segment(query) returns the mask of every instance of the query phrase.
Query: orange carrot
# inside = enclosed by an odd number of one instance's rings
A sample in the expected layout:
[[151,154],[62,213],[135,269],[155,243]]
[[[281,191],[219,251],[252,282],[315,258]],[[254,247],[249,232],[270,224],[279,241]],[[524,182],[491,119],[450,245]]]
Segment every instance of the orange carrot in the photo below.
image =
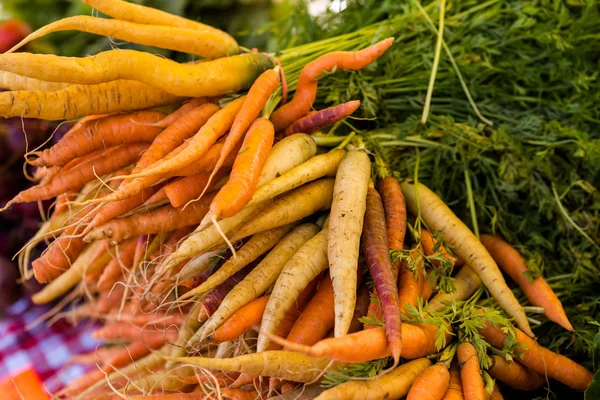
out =
[[228,218],[238,213],[251,199],[259,177],[274,140],[274,131],[271,122],[263,118],[259,118],[254,121],[250,127],[243,142],[240,152],[235,161],[228,181],[215,197],[212,202],[210,208],[211,213],[217,218]]
[[148,143],[132,143],[134,144],[123,145],[107,149],[104,154],[96,157],[63,174],[59,174],[52,179],[47,185],[38,185],[21,192],[6,205],[6,208],[15,203],[36,201],[49,199],[70,190],[80,189],[89,181],[96,179],[96,176],[102,176],[110,173],[129,165],[139,158],[141,152],[148,147]]
[[300,75],[293,100],[277,109],[271,117],[276,132],[282,131],[289,127],[292,123],[308,114],[316,98],[317,82],[321,76],[335,69],[354,70],[358,70],[362,69],[373,62],[383,54],[393,43],[393,38],[389,38],[362,50],[354,52],[331,52],[320,57],[305,66]]
[[[581,365],[560,354],[555,353],[548,349],[541,346],[519,329],[516,329],[518,343],[516,350],[522,354],[522,357],[515,357],[516,361],[533,371],[543,376],[548,376],[565,384],[576,390],[583,391],[587,388],[592,381],[593,376],[591,372]],[[508,336],[499,329],[488,324],[480,332],[491,345],[497,348],[502,348]]]
[[164,340],[174,340],[178,334],[175,330],[176,326],[174,325],[169,326],[164,329],[157,329],[157,327],[150,325],[143,327],[139,327],[128,322],[116,322],[105,325],[91,333],[94,339],[104,341],[117,339],[130,341],[140,340],[149,342],[158,341],[159,339],[154,340],[155,337],[160,337],[164,336]]
[[355,100],[344,103],[321,110],[312,112],[296,121],[285,130],[284,135],[288,136],[295,133],[304,133],[309,134],[336,123],[349,116],[360,106],[360,100]]
[[544,378],[537,373],[528,369],[517,362],[509,362],[503,357],[496,355],[492,355],[492,364],[488,371],[490,376],[516,389],[523,390],[536,390],[544,384]]
[[449,370],[450,376],[450,380],[448,390],[442,400],[462,400],[464,399],[462,387],[461,376],[459,366],[455,360],[451,365]]
[[162,207],[147,213],[139,213],[128,217],[120,218],[110,221],[105,224],[90,231],[84,238],[84,242],[89,242],[103,238],[110,238],[112,241],[119,242],[134,236],[142,234],[153,234],[161,232],[167,232],[191,225],[198,224],[207,213],[212,196],[211,195],[197,202],[192,203],[184,209],[167,206]]
[[[370,299],[370,293],[368,287],[364,285],[358,288],[357,299],[353,319],[349,329],[347,333],[353,333],[362,330],[363,326],[362,322],[358,320],[368,314],[368,310]],[[359,265],[359,270],[363,269]]]
[[166,128],[172,124],[186,114],[195,108],[212,101],[211,98],[205,97],[196,97],[182,104],[177,110],[166,116],[162,119],[153,125]]
[[458,346],[457,353],[457,359],[459,363],[461,371],[461,381],[465,400],[487,400],[488,395],[485,390],[484,383],[481,374],[480,366],[477,353],[473,345],[468,342],[463,342]]
[[103,271],[97,282],[97,288],[101,291],[106,291],[111,289],[121,276],[123,272],[123,268],[132,268],[134,260],[135,251],[137,246],[137,240],[132,240],[125,244],[119,244],[120,250],[117,255],[113,258]]
[[213,170],[208,180],[208,184],[213,180],[216,173],[223,165],[226,158],[233,150],[235,146],[250,127],[266,104],[268,100],[278,87],[280,80],[278,71],[275,69],[269,69],[261,74],[252,85],[248,92],[240,110],[236,116],[231,127],[230,132],[225,141]]
[[256,325],[260,324],[264,312],[270,295],[266,295],[256,299],[247,304],[235,312],[218,328],[208,337],[211,342],[216,343],[220,343],[232,340],[240,336]]
[[245,391],[247,390],[226,388],[221,391],[222,396],[224,399],[241,400],[254,400],[259,398],[259,393],[255,390]]
[[[300,352],[311,356],[327,358],[338,361],[351,362],[363,362],[391,356],[391,350],[388,345],[384,328],[379,327],[341,336],[322,340],[311,346],[295,344],[274,336],[269,339],[288,347],[292,351]],[[402,358],[411,360],[433,354],[437,352],[435,345],[437,326],[426,324],[403,324],[403,344]]]
[[[173,207],[180,207],[185,205],[190,201],[199,197],[205,189],[209,183],[210,173],[206,172],[201,174],[184,177],[168,184],[164,188],[164,193]],[[221,178],[227,174],[227,168],[222,168],[213,175],[217,182]]]
[[[409,264],[408,260],[404,259],[400,264],[399,281],[399,304],[401,313],[406,314],[408,305],[416,306],[417,302],[417,298],[421,293],[423,285],[422,270],[421,272],[422,262],[417,262],[417,270],[416,274],[408,268]],[[417,250],[413,250],[410,255],[413,260],[417,260],[420,256]]]
[[450,374],[446,365],[442,363],[438,363],[427,368],[422,372],[418,376],[411,387],[406,400],[441,400],[444,396],[448,389],[450,380]]
[[34,161],[35,165],[63,165],[76,158],[107,147],[138,142],[150,142],[161,132],[162,128],[151,125],[165,116],[162,112],[145,110],[132,113],[118,114],[88,122],[85,129],[71,133],[68,137],[64,137],[55,145],[50,148],[40,152],[35,152],[30,154],[39,157]]
[[70,190],[57,196],[56,200],[54,204],[54,208],[53,212],[57,215],[69,209],[69,202],[73,201],[77,196],[79,192],[74,190]]
[[548,318],[570,331],[574,330],[568,319],[561,302],[543,277],[540,276],[534,279],[531,279],[529,270],[526,265],[526,261],[518,251],[498,236],[487,235],[483,234],[480,239],[483,244],[500,267],[506,273],[517,283],[527,297],[532,305],[544,308],[544,313]]
[[502,400],[504,399],[499,389],[497,384],[495,382],[492,394],[490,398],[490,400]]
[[101,292],[96,304],[96,308],[99,313],[104,314],[109,312],[119,304],[125,292],[125,286],[122,281],[121,284],[114,285],[113,289],[107,292]]
[[292,329],[287,337],[287,341],[307,345],[312,345],[324,338],[327,333],[334,325],[334,307],[333,286],[328,272],[321,281],[315,294],[299,316]]

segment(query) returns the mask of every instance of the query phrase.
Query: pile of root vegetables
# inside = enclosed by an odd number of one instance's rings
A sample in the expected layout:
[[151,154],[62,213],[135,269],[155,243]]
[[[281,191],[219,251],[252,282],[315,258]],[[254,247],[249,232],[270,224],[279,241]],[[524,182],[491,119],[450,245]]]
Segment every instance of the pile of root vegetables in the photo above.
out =
[[[557,296],[542,277],[530,278],[524,257],[499,236],[475,235],[435,193],[417,180],[398,176],[375,154],[370,153],[359,136],[348,135],[326,149],[315,131],[343,120],[361,105],[357,100],[312,112],[320,77],[341,70],[361,70],[377,60],[394,43],[391,37],[365,45],[351,35],[286,53],[278,60],[271,55],[241,49],[230,35],[196,22],[118,0],[83,0],[114,20],[82,16],[57,21],[28,36],[21,44],[58,30],[79,30],[202,56],[202,62],[181,64],[142,52],[118,49],[79,59],[11,52],[0,55],[0,75],[10,91],[0,93],[0,115],[79,120],[55,145],[26,153],[37,185],[20,193],[9,204],[53,200],[52,213],[18,255],[22,276],[46,284],[32,299],[39,304],[57,301],[52,318],[97,319],[104,325],[93,334],[106,345],[73,361],[95,366],[56,395],[68,398],[125,399],[386,398],[502,399],[498,382],[519,390],[535,390],[553,379],[581,392],[592,382],[592,373],[579,364],[536,343],[526,311],[541,314],[570,331],[572,327]],[[506,283],[502,271],[519,286],[532,306],[522,306]],[[49,244],[39,258],[31,259],[36,247]],[[485,288],[491,294],[486,303],[478,302]],[[289,88],[296,89],[291,101],[286,101]]]

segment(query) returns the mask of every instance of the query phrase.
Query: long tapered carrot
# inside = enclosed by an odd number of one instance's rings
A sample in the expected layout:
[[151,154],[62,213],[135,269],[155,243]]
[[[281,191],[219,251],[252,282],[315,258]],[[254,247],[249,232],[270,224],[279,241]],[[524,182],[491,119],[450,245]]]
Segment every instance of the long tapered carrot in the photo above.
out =
[[[164,186],[164,193],[172,206],[177,207],[185,206],[188,202],[198,198],[207,186],[210,178],[210,173],[206,172],[205,173],[182,178]],[[228,169],[222,168],[214,175],[215,181],[217,181],[226,175]]]
[[514,318],[518,326],[529,335],[534,336],[524,311],[513,293],[507,285],[496,263],[481,243],[470,230],[450,209],[438,196],[423,184],[417,186],[404,181],[401,185],[405,197],[408,209],[416,215],[420,209],[421,216],[429,228],[440,232],[443,239],[455,248],[458,256],[477,273],[494,298],[507,313]]
[[449,370],[450,376],[449,386],[442,400],[463,400],[464,398],[461,379],[460,369],[457,362],[453,361],[451,365]]
[[[517,351],[523,355],[515,357],[515,360],[540,375],[550,377],[571,387],[577,390],[582,391],[586,389],[592,381],[593,376],[591,372],[581,365],[566,357],[541,346],[519,329],[516,329],[517,339]],[[488,323],[480,332],[489,343],[496,348],[502,348],[508,336],[499,329],[493,326]]]
[[153,125],[166,128],[172,124],[186,114],[195,108],[207,103],[214,103],[213,98],[207,97],[196,97],[182,103],[176,110],[172,112]]
[[537,373],[528,369],[517,362],[509,362],[503,357],[496,355],[492,355],[492,364],[488,371],[492,377],[516,389],[523,390],[535,390],[542,386],[545,381],[543,377]]
[[402,347],[401,330],[402,324],[398,299],[398,293],[389,252],[383,204],[380,196],[376,190],[368,187],[366,199],[366,209],[362,237],[366,262],[374,282],[382,309],[386,333],[393,355],[395,364],[399,363]]
[[147,213],[139,213],[127,217],[115,219],[104,224],[90,231],[84,238],[84,242],[89,242],[103,238],[109,238],[116,242],[122,241],[133,236],[144,234],[151,234],[170,231],[199,223],[204,216],[208,211],[209,206],[212,196],[210,195],[200,201],[192,203],[186,208],[176,208],[169,205],[157,209]]
[[[174,341],[176,334],[176,326],[172,325],[163,329],[159,329],[151,325],[140,327],[134,325],[129,322],[116,322],[105,325],[91,333],[92,337],[97,340],[105,341],[118,339],[121,340],[140,340],[152,342],[151,338],[164,336],[164,340]],[[155,342],[161,340],[159,339],[153,341]]]
[[251,199],[258,182],[258,179],[274,140],[274,131],[271,122],[262,118],[258,118],[252,124],[248,130],[242,145],[240,152],[235,161],[231,171],[229,179],[223,188],[222,187],[213,200],[210,211],[217,219],[230,217],[238,213]]
[[34,90],[27,90],[4,92],[0,93],[0,116],[7,118],[12,117],[35,118],[50,120],[67,120],[89,115],[142,109],[175,103],[182,100],[179,97],[140,82],[129,80],[118,80],[94,85],[72,85],[60,90],[49,92]]
[[50,82],[31,78],[17,74],[5,71],[0,71],[0,87],[7,90],[14,91],[25,90],[49,92],[63,89],[73,85],[60,82]]
[[324,109],[312,112],[296,121],[285,130],[284,135],[289,135],[300,132],[309,134],[340,121],[353,113],[360,105],[360,100],[354,100]]
[[461,381],[465,400],[487,400],[487,396],[481,374],[480,366],[476,350],[472,344],[468,342],[463,342],[458,346],[457,353],[457,359],[459,363],[461,372]]
[[574,330],[568,319],[561,302],[543,277],[539,276],[532,280],[529,276],[530,272],[526,265],[526,261],[518,251],[500,237],[482,234],[480,240],[500,267],[506,273],[517,283],[527,297],[532,305],[544,308],[544,314],[551,320],[562,326],[569,331]]
[[[256,78],[265,70],[273,67],[273,62],[270,56],[258,53],[242,54],[194,64],[181,64],[171,60],[148,53],[134,50],[110,50],[91,56],[82,58],[57,56],[49,54],[38,54],[22,53],[0,54],[0,69],[43,80],[65,82],[83,85],[90,85],[119,80],[135,80],[177,96],[189,97],[216,96],[235,92],[249,87]],[[53,64],[53,68],[46,67]]]
[[162,128],[150,125],[160,120],[165,114],[155,111],[138,111],[140,112],[113,115],[88,123],[86,129],[75,132],[60,141],[55,145],[41,152],[29,153],[38,157],[35,161],[35,165],[63,165],[73,159],[103,148],[137,142],[151,142],[161,132]]
[[454,281],[455,291],[450,293],[446,293],[442,291],[438,292],[429,303],[429,307],[435,311],[439,311],[444,308],[446,304],[450,303],[454,300],[459,301],[465,300],[472,296],[482,284],[481,280],[476,272],[468,266],[463,266],[455,277]]
[[148,147],[148,143],[135,143],[115,147],[108,150],[102,155],[96,157],[81,165],[62,174],[55,176],[47,185],[35,186],[20,193],[7,204],[6,208],[15,203],[43,200],[49,199],[69,190],[79,189],[97,176],[102,176],[122,168],[130,164],[139,158],[141,152]]
[[205,30],[198,30],[179,27],[143,24],[127,21],[80,15],[61,19],[44,26],[29,35],[5,53],[11,53],[22,47],[28,43],[52,33],[62,31],[78,31],[111,37],[133,43],[188,53],[211,59],[223,57],[239,53],[239,48],[236,42],[232,37],[221,31],[217,32]]
[[266,306],[269,299],[269,294],[258,298],[245,305],[235,312],[218,328],[214,332],[208,336],[209,340],[214,343],[221,343],[232,340],[240,336],[256,325],[260,324]]
[[227,156],[231,153],[234,148],[236,143],[240,141],[243,136],[264,107],[270,97],[278,87],[280,81],[278,71],[271,69],[262,73],[251,86],[240,111],[236,116],[229,133],[222,148],[217,161],[209,179],[209,182],[214,179],[214,175],[222,166]]
[[284,130],[297,120],[305,116],[309,111],[316,98],[317,80],[326,73],[334,70],[358,70],[362,69],[373,62],[383,54],[393,43],[394,38],[388,38],[362,50],[354,52],[331,52],[320,57],[305,66],[300,75],[296,91],[293,100],[277,109],[270,118],[273,123],[277,132]]
[[[338,361],[353,362],[363,362],[391,356],[391,350],[388,345],[384,328],[379,327],[342,336],[322,340],[311,346],[307,346],[291,343],[275,336],[270,339],[286,346],[291,350],[299,352],[316,357],[323,357]],[[435,343],[437,326],[426,324],[403,324],[403,345],[402,358],[407,359],[413,359],[433,354],[437,352]]]

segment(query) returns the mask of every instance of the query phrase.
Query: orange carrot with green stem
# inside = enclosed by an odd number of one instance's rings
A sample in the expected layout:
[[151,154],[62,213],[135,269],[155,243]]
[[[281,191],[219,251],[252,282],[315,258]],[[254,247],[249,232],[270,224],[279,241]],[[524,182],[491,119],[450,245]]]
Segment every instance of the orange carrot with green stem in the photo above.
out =
[[335,69],[352,70],[358,70],[362,69],[373,62],[383,54],[393,43],[394,38],[388,38],[367,48],[354,52],[331,52],[320,57],[306,65],[300,74],[296,91],[293,100],[277,109],[271,117],[276,132],[282,131],[289,127],[292,123],[308,114],[316,97],[317,83],[319,78],[325,74]]
[[265,119],[259,118],[254,121],[250,127],[242,145],[240,152],[235,161],[228,181],[225,185],[217,194],[214,198],[210,208],[213,218],[217,219],[230,217],[238,213],[251,199],[259,177],[274,140],[274,131],[271,122]]
[[456,345],[451,345],[442,353],[438,362],[434,365],[430,366],[420,373],[410,389],[406,400],[441,400],[448,390],[451,376],[449,370],[450,364],[456,351]]
[[450,377],[449,386],[442,400],[464,400],[464,397],[462,387],[461,376],[459,367],[456,360],[452,362],[452,363],[449,369]]
[[324,109],[312,112],[296,121],[285,130],[284,135],[287,136],[296,133],[304,133],[309,134],[336,123],[349,116],[360,106],[360,100],[354,100]]
[[399,362],[402,349],[402,341],[401,334],[402,326],[396,281],[392,270],[386,230],[384,210],[380,195],[375,189],[369,187],[367,192],[366,205],[362,237],[366,262],[372,276],[382,309],[385,325],[386,335],[391,347],[395,366]]
[[64,137],[55,145],[50,148],[40,152],[34,152],[29,154],[38,157],[34,162],[35,165],[63,165],[76,158],[104,148],[138,142],[151,142],[161,132],[162,128],[149,125],[158,121],[166,115],[160,112],[144,110],[132,113],[118,114],[88,122],[86,129],[73,132],[68,136]]
[[572,332],[573,327],[569,321],[561,302],[542,276],[531,278],[531,271],[527,268],[526,261],[520,253],[508,243],[498,236],[482,234],[480,240],[497,263],[519,286],[527,297],[532,305],[544,308],[544,314],[551,320]]
[[485,390],[484,383],[482,378],[478,356],[475,348],[470,342],[463,342],[458,346],[457,353],[457,359],[459,363],[461,372],[461,381],[465,400],[487,400],[488,395]]
[[275,69],[270,69],[264,72],[257,79],[250,88],[239,113],[237,114],[222,148],[214,168],[208,180],[209,184],[214,178],[214,176],[223,165],[226,158],[233,150],[237,142],[241,141],[243,135],[247,132],[251,125],[256,119],[272,94],[273,94],[279,85],[280,80],[277,66]]

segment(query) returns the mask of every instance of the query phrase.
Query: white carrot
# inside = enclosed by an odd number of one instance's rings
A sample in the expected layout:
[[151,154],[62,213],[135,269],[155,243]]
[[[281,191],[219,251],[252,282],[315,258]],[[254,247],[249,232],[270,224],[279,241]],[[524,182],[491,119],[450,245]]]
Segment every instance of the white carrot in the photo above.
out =
[[330,219],[328,238],[328,255],[330,272],[334,291],[335,315],[335,322],[334,333],[336,337],[346,334],[351,323],[356,301],[358,259],[362,229],[366,207],[366,198],[371,170],[371,164],[367,154],[359,150],[352,150],[345,155],[338,168],[336,176]]

